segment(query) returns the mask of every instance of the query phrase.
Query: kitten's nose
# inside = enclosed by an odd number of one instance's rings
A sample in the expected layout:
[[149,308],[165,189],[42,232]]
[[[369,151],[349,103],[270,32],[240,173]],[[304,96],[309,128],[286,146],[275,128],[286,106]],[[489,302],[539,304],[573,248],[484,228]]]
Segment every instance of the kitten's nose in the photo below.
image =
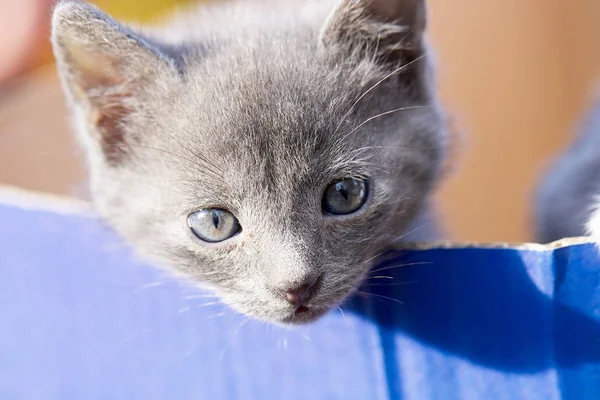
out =
[[304,278],[303,282],[289,283],[281,286],[277,288],[277,291],[284,293],[287,300],[294,305],[299,306],[309,298],[316,283],[318,279],[318,276]]

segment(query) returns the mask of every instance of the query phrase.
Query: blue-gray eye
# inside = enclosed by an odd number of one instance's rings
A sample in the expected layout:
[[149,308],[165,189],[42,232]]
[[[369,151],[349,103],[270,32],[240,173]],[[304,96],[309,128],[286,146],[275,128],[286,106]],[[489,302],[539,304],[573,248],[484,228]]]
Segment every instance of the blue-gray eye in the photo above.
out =
[[350,214],[360,209],[366,201],[368,194],[368,184],[366,180],[358,178],[347,178],[336,182],[329,185],[325,191],[322,201],[322,207],[324,212],[328,214],[341,215]]
[[206,242],[215,243],[224,241],[234,236],[241,231],[241,227],[235,216],[227,210],[219,209],[203,209],[189,214],[187,219],[188,225],[194,234],[200,239]]

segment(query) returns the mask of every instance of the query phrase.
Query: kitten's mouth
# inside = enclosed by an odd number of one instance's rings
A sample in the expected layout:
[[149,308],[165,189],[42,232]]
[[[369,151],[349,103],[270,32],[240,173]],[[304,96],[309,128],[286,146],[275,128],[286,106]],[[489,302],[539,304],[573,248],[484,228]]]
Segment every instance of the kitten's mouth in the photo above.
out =
[[296,309],[294,314],[301,314],[305,313],[310,312],[310,309],[306,306],[302,305]]
[[300,325],[305,324],[316,321],[329,310],[324,309],[311,307],[312,306],[301,305],[292,313],[288,316],[283,318],[280,322],[286,325]]

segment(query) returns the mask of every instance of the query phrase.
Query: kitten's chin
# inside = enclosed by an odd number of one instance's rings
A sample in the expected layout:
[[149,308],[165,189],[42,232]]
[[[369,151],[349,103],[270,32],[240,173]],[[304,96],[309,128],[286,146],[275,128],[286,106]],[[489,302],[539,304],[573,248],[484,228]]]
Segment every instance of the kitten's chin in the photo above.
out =
[[267,315],[261,313],[251,312],[245,312],[238,309],[238,311],[249,317],[275,325],[287,328],[309,324],[315,322],[329,312],[331,308],[318,307],[320,308],[312,307],[303,307],[295,311],[283,311],[280,313],[270,313]]
[[296,312],[277,321],[273,321],[274,323],[286,326],[290,326],[303,325],[311,323],[316,321],[329,311],[329,309],[316,309],[306,308],[308,309],[301,312]]

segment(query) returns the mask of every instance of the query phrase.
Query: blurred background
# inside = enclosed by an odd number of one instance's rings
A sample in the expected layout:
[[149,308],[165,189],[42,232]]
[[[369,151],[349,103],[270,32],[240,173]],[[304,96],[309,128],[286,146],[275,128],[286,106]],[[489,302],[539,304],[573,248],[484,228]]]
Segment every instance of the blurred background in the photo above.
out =
[[[532,241],[531,224],[532,195],[539,177],[554,155],[568,144],[591,98],[600,87],[600,1],[596,0],[429,0],[430,24],[429,36],[437,55],[439,87],[458,136],[447,178],[437,194],[440,212],[452,240],[498,241]],[[70,130],[62,93],[55,73],[49,41],[49,17],[53,0],[0,0],[0,170],[0,183],[19,186],[28,189],[70,196],[80,196],[84,194],[85,172]],[[173,7],[185,4],[191,0],[99,0],[94,2],[117,18],[147,22],[158,19]]]

